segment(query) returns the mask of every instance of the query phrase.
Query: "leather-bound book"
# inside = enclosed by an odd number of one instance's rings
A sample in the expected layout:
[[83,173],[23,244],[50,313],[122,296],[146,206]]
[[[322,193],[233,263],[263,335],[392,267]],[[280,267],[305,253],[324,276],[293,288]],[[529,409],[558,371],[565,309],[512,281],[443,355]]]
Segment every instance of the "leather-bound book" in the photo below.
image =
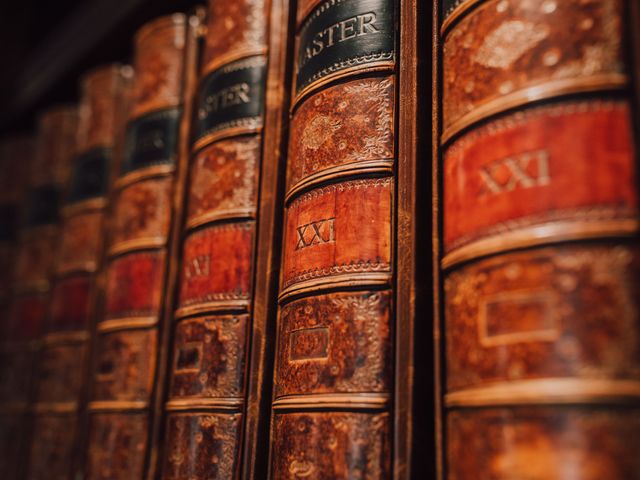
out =
[[629,3],[622,0],[492,0],[444,2],[442,28],[441,180],[444,358],[444,449],[446,478],[453,480],[479,479],[640,479],[637,439],[640,433],[640,324],[637,157],[631,84],[630,43]]
[[155,387],[162,300],[165,294],[167,259],[178,153],[177,146],[182,107],[182,86],[186,20],[184,15],[176,14],[156,19],[143,26],[136,34],[134,46],[134,63],[135,77],[122,157],[110,197],[110,212],[106,234],[108,243],[104,271],[104,299],[98,315],[94,345],[95,353],[89,408],[89,436],[87,444],[86,478],[91,480],[142,479],[147,457],[151,406]]
[[210,0],[193,115],[191,155],[178,278],[178,292],[173,313],[174,333],[166,406],[166,424],[161,459],[162,479],[206,478],[229,479],[239,478],[245,417],[249,350],[253,320],[252,309],[256,247],[258,188],[261,162],[265,83],[267,68],[267,1],[242,1]]
[[8,324],[11,304],[14,266],[18,244],[20,222],[25,204],[31,165],[34,154],[34,139],[27,136],[6,137],[0,143],[0,331],[2,339],[0,343],[0,478],[13,479],[17,476],[17,459],[19,455],[20,437],[24,427],[24,407],[11,402],[13,386],[21,372],[10,369],[13,349],[22,347],[16,340],[11,338]]
[[55,252],[60,232],[60,210],[70,176],[72,160],[75,150],[75,137],[77,122],[77,111],[75,106],[60,106],[48,110],[39,117],[37,143],[34,161],[30,166],[30,183],[19,238],[19,245],[14,265],[13,290],[6,338],[11,344],[11,349],[3,360],[2,369],[7,372],[6,397],[2,400],[14,406],[16,416],[22,416],[19,434],[13,441],[13,447],[19,450],[13,459],[18,462],[19,476],[24,475],[28,460],[28,444],[34,412],[34,390],[38,359],[41,351],[42,339],[51,291],[51,280],[55,258]]
[[286,176],[284,229],[274,381],[270,461],[271,478],[340,478],[383,479],[391,476],[394,327],[393,297],[394,255],[394,235],[396,104],[396,4],[392,0],[321,1],[299,1],[296,18],[294,79]]
[[108,189],[113,162],[118,118],[131,69],[116,64],[97,68],[84,76],[81,83],[78,130],[70,183],[61,212],[61,229],[53,271],[51,295],[38,367],[34,424],[29,465],[29,479],[70,479],[78,437],[80,416],[87,374],[90,322],[94,308],[96,280],[102,257],[104,223]]

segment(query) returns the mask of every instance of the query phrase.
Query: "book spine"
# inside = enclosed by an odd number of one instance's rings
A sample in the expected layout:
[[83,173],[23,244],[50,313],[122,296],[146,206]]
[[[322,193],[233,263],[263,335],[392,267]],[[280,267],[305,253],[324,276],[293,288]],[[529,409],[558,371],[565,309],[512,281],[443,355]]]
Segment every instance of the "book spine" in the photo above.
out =
[[52,291],[52,279],[56,249],[60,234],[61,208],[70,177],[72,160],[75,150],[75,136],[77,124],[77,107],[63,106],[46,111],[39,118],[36,156],[31,167],[30,184],[26,208],[15,265],[8,338],[12,340],[13,346],[9,356],[2,364],[12,376],[10,380],[11,401],[24,420],[22,426],[23,434],[19,442],[20,454],[16,457],[21,470],[17,477],[22,478],[29,468],[29,447],[36,417],[35,392],[38,362],[41,354],[49,304]]
[[134,48],[134,65],[135,77],[122,157],[119,161],[119,170],[110,195],[110,211],[106,232],[108,242],[103,276],[104,295],[98,315],[94,345],[94,360],[89,411],[89,436],[87,442],[86,479],[143,479],[149,452],[149,434],[153,396],[156,387],[156,367],[160,347],[159,335],[162,318],[162,300],[166,293],[166,277],[170,227],[174,211],[173,194],[178,163],[178,139],[182,108],[183,71],[186,19],[181,13],[156,19],[143,26],[136,34]]
[[77,444],[88,360],[88,345],[95,302],[96,277],[101,265],[105,214],[116,132],[118,125],[119,102],[122,98],[127,70],[117,64],[99,68],[86,75],[82,80],[76,145],[70,183],[61,212],[61,227],[52,278],[52,288],[38,370],[33,438],[31,442],[29,479],[65,479],[70,477]]
[[394,326],[394,228],[396,136],[396,4],[390,0],[328,1],[307,0],[297,3],[294,76],[285,194],[284,232],[275,363],[270,477],[357,478],[387,478],[391,475]]
[[637,478],[640,464],[633,444],[640,431],[640,327],[638,312],[638,226],[637,153],[633,135],[633,115],[627,42],[626,3],[621,0],[561,1],[488,0],[443,3],[441,139],[442,274],[443,278],[445,475],[447,479],[488,478]]
[[24,410],[17,407],[12,401],[18,373],[6,367],[12,364],[13,350],[20,345],[14,343],[18,339],[11,338],[9,324],[13,278],[15,260],[19,247],[18,243],[21,219],[25,205],[29,176],[34,154],[34,139],[20,136],[4,138],[0,144],[0,330],[2,337],[0,350],[0,477],[12,480],[18,477],[18,463],[23,437],[25,414]]
[[[165,480],[174,480],[193,477],[231,479],[240,477],[249,359],[249,343],[253,326],[252,309],[256,247],[258,189],[261,165],[265,86],[267,66],[267,2],[260,0],[230,2],[210,0],[198,84],[195,98],[189,178],[186,190],[186,207],[179,264],[177,296],[173,313],[174,329],[171,363],[168,368],[169,382],[165,408],[166,418],[161,474]],[[203,442],[191,442],[191,438],[202,438]]]

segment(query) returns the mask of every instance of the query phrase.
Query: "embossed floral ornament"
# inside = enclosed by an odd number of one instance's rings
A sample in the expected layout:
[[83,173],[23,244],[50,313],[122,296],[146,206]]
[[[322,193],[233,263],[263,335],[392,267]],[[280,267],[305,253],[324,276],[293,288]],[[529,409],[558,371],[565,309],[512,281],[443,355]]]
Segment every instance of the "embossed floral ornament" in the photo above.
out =
[[548,36],[550,30],[548,26],[543,24],[538,24],[516,20],[504,22],[489,34],[475,54],[473,58],[475,62],[488,67],[493,68],[507,69],[523,55],[537,45]]
[[306,149],[317,150],[331,137],[333,133],[341,128],[342,124],[339,120],[335,120],[328,116],[319,116],[314,118],[304,130],[302,141],[303,145]]

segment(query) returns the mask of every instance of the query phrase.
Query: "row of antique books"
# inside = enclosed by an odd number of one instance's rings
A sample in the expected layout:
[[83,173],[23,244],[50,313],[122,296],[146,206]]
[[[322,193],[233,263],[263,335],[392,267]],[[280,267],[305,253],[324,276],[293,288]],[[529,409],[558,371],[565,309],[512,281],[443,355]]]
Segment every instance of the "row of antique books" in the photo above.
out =
[[79,79],[78,105],[57,105],[41,113],[34,136],[10,136],[0,143],[0,316],[0,478],[24,480],[257,479],[640,480],[640,270],[638,192],[640,5],[634,0],[210,0],[206,7],[157,19],[141,27],[135,36],[133,65],[99,65]]

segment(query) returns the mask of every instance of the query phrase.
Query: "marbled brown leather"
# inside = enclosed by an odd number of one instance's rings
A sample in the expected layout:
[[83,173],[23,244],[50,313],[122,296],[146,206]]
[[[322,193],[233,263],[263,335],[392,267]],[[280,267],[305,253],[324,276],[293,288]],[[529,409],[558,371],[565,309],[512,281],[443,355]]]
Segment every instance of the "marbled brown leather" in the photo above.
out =
[[181,103],[182,82],[186,26],[186,18],[182,13],[169,16],[161,17],[146,24],[136,34],[134,49],[135,53],[133,66],[136,73],[134,88],[131,117],[136,117],[154,110],[176,106]]
[[390,420],[388,413],[314,412],[299,413],[275,414],[274,421],[273,440],[276,453],[272,466],[272,478],[306,478],[312,480],[337,479],[372,480],[390,478],[390,446],[389,438]]
[[491,480],[523,479],[532,480],[564,480],[568,478],[578,478],[582,480],[640,480],[640,458],[637,454],[637,439],[640,432],[640,411],[636,408],[521,407],[455,411],[449,414],[447,429],[449,441],[447,454],[449,469],[447,479],[452,480],[466,480],[472,478]]
[[494,121],[463,136],[444,152],[444,247],[446,252],[484,238],[494,237],[526,227],[537,226],[562,221],[583,222],[590,228],[599,222],[637,218],[638,210],[635,182],[636,169],[631,136],[631,121],[628,103],[621,101],[586,101],[554,104],[522,111]]
[[36,415],[34,422],[31,443],[31,452],[28,473],[29,480],[69,480],[71,473],[71,468],[68,460],[73,453],[74,443],[77,426],[77,420],[75,414],[50,414],[46,415]]
[[183,320],[177,324],[174,336],[174,351],[171,378],[170,395],[172,399],[189,398],[242,398],[244,391],[245,376],[247,331],[249,318],[245,313],[241,315],[216,315],[200,316]]
[[27,229],[23,230],[15,264],[14,281],[14,288],[19,291],[46,291],[50,286],[50,279],[54,268],[56,243],[58,239],[59,229],[54,225],[48,225],[43,227]]
[[83,76],[80,85],[79,121],[77,137],[77,148],[78,152],[84,152],[96,147],[112,146],[115,140],[116,132],[120,121],[118,113],[120,106],[116,99],[123,94],[120,76],[120,65],[113,64],[96,68]]
[[70,276],[66,276],[55,283],[52,292],[52,297],[49,312],[50,318],[47,327],[49,333],[77,331],[86,331],[89,329],[88,318],[90,307],[92,280],[91,276],[85,273],[80,273]]
[[246,0],[233,2],[210,0],[208,4],[208,11],[207,32],[202,57],[202,73],[209,72],[221,65],[242,57],[265,52],[267,47],[268,2],[264,0]]
[[500,109],[499,102],[505,102],[505,95],[516,94],[532,88],[553,88],[553,82],[564,81],[571,83],[597,81],[599,77],[610,75],[619,76],[625,73],[621,37],[623,0],[563,0],[536,1],[520,0],[488,0],[469,12],[450,32],[444,40],[443,57],[443,128],[446,133],[468,114],[473,114],[495,101],[496,109]]
[[497,382],[551,378],[563,378],[636,380],[640,379],[640,314],[637,303],[640,278],[640,251],[630,243],[556,246],[516,253],[508,253],[476,262],[451,273],[445,281],[445,313],[447,337],[447,391],[492,384]]
[[242,301],[246,302],[250,300],[252,264],[252,255],[255,232],[255,222],[228,223],[210,226],[189,235],[185,240],[183,254],[179,301],[180,307],[196,306],[211,302]]
[[319,188],[303,194],[291,202],[286,212],[282,287],[286,288],[308,280],[324,279],[345,274],[362,273],[390,273],[392,241],[391,232],[391,212],[393,193],[393,182],[390,178],[347,181]]
[[[67,344],[46,345],[40,355],[37,382],[37,400],[40,404],[67,403],[76,406],[79,400],[79,394],[84,378],[85,371],[82,367],[88,359],[88,345],[84,342],[76,342]],[[75,412],[71,411],[69,416],[75,419]]]
[[157,331],[153,329],[135,329],[133,330],[119,330],[100,334],[96,346],[98,359],[94,379],[93,400],[145,401],[149,398],[153,384],[156,365],[157,345]]
[[356,393],[389,392],[391,385],[391,337],[390,325],[391,291],[376,292],[334,293],[297,300],[282,307],[279,322],[279,347],[276,361],[277,369],[275,377],[275,396],[315,393]]
[[144,454],[147,447],[148,413],[93,413],[91,419],[90,438],[89,443],[96,448],[89,448],[89,453],[86,476],[87,480],[140,480],[143,474],[144,464]]
[[23,342],[30,342],[39,338],[43,331],[44,327],[44,322],[47,311],[49,297],[47,292],[23,294],[14,297],[10,314],[9,337],[12,341]]
[[161,244],[166,242],[171,216],[171,200],[173,179],[168,177],[146,179],[125,187],[115,194],[114,205],[114,219],[111,237],[111,249],[115,248],[126,242],[150,240]]
[[90,210],[69,216],[63,221],[59,251],[56,261],[56,273],[75,271],[93,272],[97,269],[103,243],[104,212],[100,210]]
[[196,479],[231,479],[236,477],[239,467],[240,441],[240,430],[243,416],[239,413],[233,414],[199,413],[171,413],[167,419],[167,451],[164,461],[163,478],[169,480]]
[[162,298],[161,285],[162,285],[166,254],[162,251],[146,251],[131,253],[117,258],[110,263],[107,270],[106,291],[106,318],[115,318],[149,316],[158,315]]
[[72,169],[72,160],[77,151],[76,140],[78,121],[78,115],[76,106],[62,106],[47,110],[38,117],[38,129],[37,150],[31,174],[30,182],[32,187],[48,184],[56,185],[62,188],[66,188]]
[[255,215],[257,204],[259,166],[261,149],[260,144],[261,136],[252,135],[218,141],[204,148],[195,155],[191,167],[191,179],[187,212],[187,223],[190,224],[249,214]]
[[299,183],[312,176],[324,175],[331,178],[352,174],[360,169],[367,168],[365,162],[388,161],[377,170],[390,172],[395,154],[393,121],[395,112],[394,76],[353,80],[328,87],[302,103],[293,115],[287,167],[287,192]]

